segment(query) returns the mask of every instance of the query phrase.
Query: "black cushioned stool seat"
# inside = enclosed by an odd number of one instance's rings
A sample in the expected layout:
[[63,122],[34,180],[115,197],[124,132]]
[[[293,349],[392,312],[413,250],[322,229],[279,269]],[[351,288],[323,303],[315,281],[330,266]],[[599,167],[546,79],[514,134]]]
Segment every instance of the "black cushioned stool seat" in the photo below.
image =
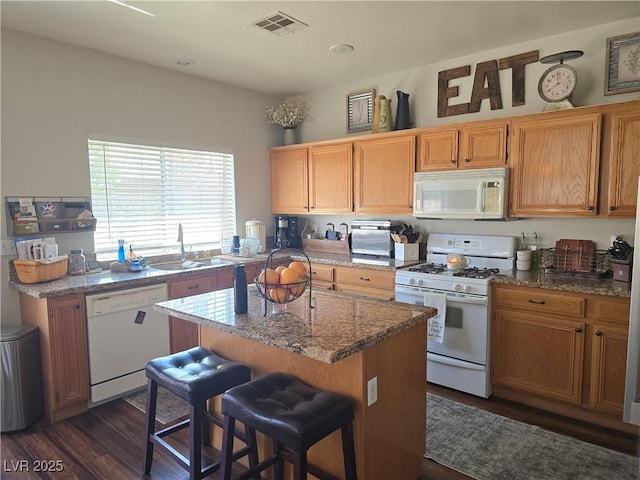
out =
[[274,479],[278,480],[283,478],[283,458],[294,463],[294,479],[299,480],[307,479],[307,471],[319,478],[330,478],[316,467],[307,464],[307,449],[336,430],[341,429],[346,480],[353,480],[357,478],[352,424],[354,417],[354,403],[348,396],[338,393],[318,390],[307,385],[290,375],[279,372],[274,372],[245,384],[230,389],[222,396],[222,412],[224,416],[223,457],[222,464],[223,480],[231,480],[231,471],[233,434],[236,420],[241,422],[252,431],[258,431],[273,439],[273,455],[243,473],[240,479],[250,478],[269,467],[275,465]]
[[[188,350],[152,360],[146,366],[147,385],[145,446],[144,461],[144,475],[150,474],[153,457],[153,446],[157,446],[170,455],[190,473],[190,479],[200,479],[220,468],[220,463],[214,463],[202,469],[202,442],[209,442],[209,421],[223,427],[222,420],[208,413],[206,404],[207,400],[223,393],[231,387],[250,381],[250,370],[247,366],[222,358],[204,347],[195,347]],[[189,419],[154,433],[158,384],[190,404],[190,414]],[[189,455],[188,459],[165,441],[162,437],[188,427],[190,428],[189,443]],[[238,435],[248,446],[233,454],[236,459],[251,453],[249,446],[251,439]],[[256,462],[255,457],[250,456],[250,466]]]

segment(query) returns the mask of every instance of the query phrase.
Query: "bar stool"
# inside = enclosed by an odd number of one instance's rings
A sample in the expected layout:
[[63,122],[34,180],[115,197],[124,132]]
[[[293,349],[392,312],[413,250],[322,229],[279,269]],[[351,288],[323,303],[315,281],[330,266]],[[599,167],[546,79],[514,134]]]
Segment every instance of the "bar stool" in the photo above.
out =
[[[215,462],[202,469],[202,444],[209,441],[209,421],[222,427],[222,420],[210,414],[206,407],[207,400],[221,394],[231,387],[250,381],[250,370],[247,366],[222,358],[204,347],[195,347],[188,350],[152,360],[146,365],[147,386],[145,443],[143,475],[149,475],[153,459],[154,444],[168,454],[189,472],[190,480],[198,480],[220,468],[220,462]],[[155,432],[155,420],[158,384],[189,403],[190,411],[189,418],[177,424]],[[189,458],[183,455],[162,438],[185,428],[189,428]],[[248,445],[232,454],[234,460],[248,454],[250,466],[257,463],[257,457],[251,455],[251,443],[255,444],[255,432],[247,438],[241,434],[235,435]]]
[[[355,453],[353,433],[354,403],[348,396],[338,393],[318,390],[307,385],[290,375],[279,372],[274,372],[253,381],[230,389],[222,396],[222,412],[224,416],[223,453],[221,471],[223,480],[231,480],[231,467],[233,460],[232,446],[236,420],[242,422],[254,435],[256,430],[272,438],[274,454],[246,470],[237,480],[243,480],[254,476],[274,465],[274,479],[283,480],[285,459],[294,464],[294,479],[305,480],[308,472],[319,478],[335,478],[317,467],[307,463],[307,452],[309,448],[336,430],[341,429],[345,476],[347,480],[357,480]],[[257,460],[257,450],[254,454]],[[255,448],[255,443],[250,447]]]

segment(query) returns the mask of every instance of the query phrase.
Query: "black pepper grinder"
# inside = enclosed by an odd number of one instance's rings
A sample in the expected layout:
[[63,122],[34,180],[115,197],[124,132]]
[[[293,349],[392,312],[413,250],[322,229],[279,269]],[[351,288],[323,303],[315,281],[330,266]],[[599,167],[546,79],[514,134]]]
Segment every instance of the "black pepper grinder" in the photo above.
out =
[[244,265],[236,265],[234,269],[233,281],[234,283],[234,303],[235,313],[240,314],[247,313],[248,308],[247,289],[247,280],[246,273],[244,269]]

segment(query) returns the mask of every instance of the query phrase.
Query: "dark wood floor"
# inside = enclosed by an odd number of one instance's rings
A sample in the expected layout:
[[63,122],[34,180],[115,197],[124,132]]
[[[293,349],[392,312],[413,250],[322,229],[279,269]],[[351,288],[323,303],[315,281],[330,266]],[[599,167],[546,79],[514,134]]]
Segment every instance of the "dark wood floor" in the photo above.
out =
[[[124,480],[141,478],[140,473],[144,416],[141,412],[121,399],[94,408],[82,415],[51,425],[45,419],[21,432],[1,435],[2,468],[0,478],[7,480],[53,479],[102,480]],[[638,455],[638,437],[613,431],[495,399],[485,400],[430,384],[427,390],[445,397],[482,408],[506,416],[609,448],[633,455]],[[151,480],[182,480],[188,478],[185,471],[161,453],[155,452]],[[471,478],[430,461],[424,460],[424,480],[465,480]],[[177,444],[186,451],[186,435],[181,435]],[[210,450],[209,455],[216,457],[218,452]],[[216,473],[208,478],[217,479]],[[33,471],[39,466],[40,472]]]

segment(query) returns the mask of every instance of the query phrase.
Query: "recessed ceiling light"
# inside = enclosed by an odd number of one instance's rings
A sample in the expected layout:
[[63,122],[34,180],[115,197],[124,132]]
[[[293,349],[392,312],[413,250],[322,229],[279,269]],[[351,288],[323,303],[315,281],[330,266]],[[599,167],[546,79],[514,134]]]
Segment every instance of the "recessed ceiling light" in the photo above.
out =
[[346,54],[350,53],[354,50],[354,46],[347,44],[339,44],[335,45],[332,45],[329,49],[331,52],[339,54]]
[[180,66],[187,66],[195,64],[195,61],[189,58],[183,57],[180,57],[172,59],[173,63],[174,63]]

